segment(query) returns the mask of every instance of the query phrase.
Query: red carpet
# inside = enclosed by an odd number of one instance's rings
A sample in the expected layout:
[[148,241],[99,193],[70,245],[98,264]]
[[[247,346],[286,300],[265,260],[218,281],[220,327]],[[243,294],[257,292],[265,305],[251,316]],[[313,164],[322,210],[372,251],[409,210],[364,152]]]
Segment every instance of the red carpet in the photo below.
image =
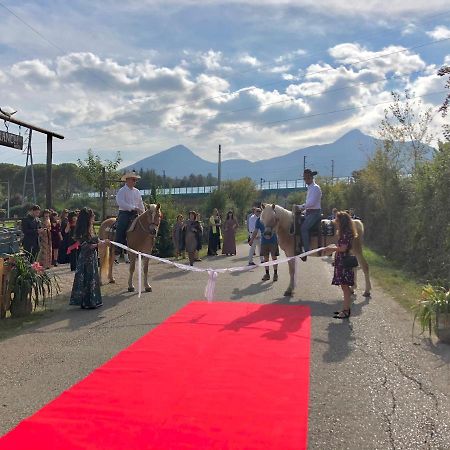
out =
[[222,302],[193,302],[188,305],[29,418],[25,420],[0,440],[0,449],[54,450],[93,449],[116,450],[175,449],[305,449],[307,444],[308,386],[309,378],[310,315],[307,307],[274,304],[270,305]]

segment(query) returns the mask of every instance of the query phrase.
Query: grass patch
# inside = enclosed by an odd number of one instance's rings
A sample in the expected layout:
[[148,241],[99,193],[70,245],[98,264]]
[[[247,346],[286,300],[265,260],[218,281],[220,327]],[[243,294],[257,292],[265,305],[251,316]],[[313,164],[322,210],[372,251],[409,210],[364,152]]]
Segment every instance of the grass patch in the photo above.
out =
[[406,309],[410,310],[411,306],[416,303],[416,300],[420,298],[422,288],[422,284],[417,282],[413,275],[401,269],[395,264],[367,247],[364,247],[364,255],[369,265],[370,273],[371,277],[375,279],[380,287]]

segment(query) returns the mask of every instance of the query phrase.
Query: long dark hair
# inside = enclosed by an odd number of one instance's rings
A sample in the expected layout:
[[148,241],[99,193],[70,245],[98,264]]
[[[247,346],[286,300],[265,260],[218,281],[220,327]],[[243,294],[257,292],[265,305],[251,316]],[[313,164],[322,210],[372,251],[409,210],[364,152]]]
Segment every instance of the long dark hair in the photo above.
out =
[[229,210],[227,213],[226,219],[228,220],[229,219],[234,219],[234,214],[232,210]]
[[78,215],[77,221],[75,229],[75,239],[80,240],[84,240],[92,238],[94,235],[93,224],[92,226],[91,220],[94,215],[92,209],[83,207]]
[[351,217],[348,213],[344,211],[339,211],[336,216],[336,221],[338,229],[338,233],[340,237],[345,236],[343,235],[351,236],[356,239],[357,235],[357,232]]

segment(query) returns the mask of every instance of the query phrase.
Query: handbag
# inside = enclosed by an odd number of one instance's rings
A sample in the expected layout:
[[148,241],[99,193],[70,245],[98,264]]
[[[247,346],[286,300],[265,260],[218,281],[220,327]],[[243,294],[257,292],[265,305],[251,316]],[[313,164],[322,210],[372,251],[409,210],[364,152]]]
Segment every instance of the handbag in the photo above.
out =
[[344,269],[350,269],[358,266],[358,261],[356,257],[357,256],[347,254],[343,256],[342,260],[342,264]]

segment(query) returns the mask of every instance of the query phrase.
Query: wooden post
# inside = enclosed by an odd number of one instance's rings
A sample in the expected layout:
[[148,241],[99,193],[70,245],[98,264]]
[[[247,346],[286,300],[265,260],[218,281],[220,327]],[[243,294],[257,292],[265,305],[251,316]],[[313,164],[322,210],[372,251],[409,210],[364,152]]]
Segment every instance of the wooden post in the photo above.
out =
[[47,150],[46,173],[46,208],[52,208],[52,140],[53,136],[51,134],[47,134]]
[[106,220],[106,170],[104,166],[102,169],[102,186],[101,190],[102,204],[102,217],[103,221]]

